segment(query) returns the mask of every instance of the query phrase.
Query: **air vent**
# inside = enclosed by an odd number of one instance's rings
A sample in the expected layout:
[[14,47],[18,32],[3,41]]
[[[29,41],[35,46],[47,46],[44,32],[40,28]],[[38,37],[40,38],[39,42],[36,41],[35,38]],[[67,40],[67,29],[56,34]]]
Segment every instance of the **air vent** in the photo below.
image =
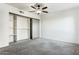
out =
[[25,13],[22,11],[18,11],[23,14]]

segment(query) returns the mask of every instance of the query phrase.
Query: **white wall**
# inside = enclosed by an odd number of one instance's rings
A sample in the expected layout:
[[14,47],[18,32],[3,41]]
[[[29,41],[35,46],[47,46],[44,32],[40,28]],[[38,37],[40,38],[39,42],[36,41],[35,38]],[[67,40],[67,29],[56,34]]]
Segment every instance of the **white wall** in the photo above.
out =
[[79,8],[73,8],[71,9],[65,10],[53,13],[54,12],[49,12],[48,14],[41,16],[41,36],[42,38],[56,40],[61,41],[74,43],[78,43],[79,45]]
[[10,26],[9,17],[9,12],[10,12],[22,15],[33,18],[40,19],[40,17],[38,15],[24,11],[25,14],[20,14],[19,11],[21,10],[14,7],[10,6],[6,4],[0,4],[0,47],[3,47],[8,45],[9,43],[9,24]]
[[9,28],[8,30],[9,22],[8,11],[8,7],[6,5],[0,4],[0,47],[2,47],[7,45],[9,44],[7,44],[9,40],[8,41],[9,33]]

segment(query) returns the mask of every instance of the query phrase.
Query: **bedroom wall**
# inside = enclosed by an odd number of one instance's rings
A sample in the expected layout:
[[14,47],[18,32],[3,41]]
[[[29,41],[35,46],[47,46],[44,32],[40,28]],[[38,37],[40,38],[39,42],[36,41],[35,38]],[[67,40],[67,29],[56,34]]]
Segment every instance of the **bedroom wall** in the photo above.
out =
[[[15,13],[18,14],[29,17],[33,18],[40,19],[40,17],[38,15],[24,11],[24,14],[19,13],[20,9],[18,9],[9,5],[5,4],[1,3],[3,4],[0,3],[0,47],[3,47],[9,45],[9,40],[10,42],[9,37],[9,24],[10,26],[9,17],[9,12]],[[22,11],[23,11],[23,10],[22,9]]]
[[56,40],[61,41],[73,43],[75,43],[79,44],[79,7],[75,8],[59,11],[57,12],[49,12],[48,14],[41,16],[41,38],[48,39]]
[[0,4],[0,47],[2,47],[7,46],[9,41],[8,38],[9,32],[8,28],[9,24],[9,20],[7,19],[9,19],[8,14],[8,7],[6,5]]

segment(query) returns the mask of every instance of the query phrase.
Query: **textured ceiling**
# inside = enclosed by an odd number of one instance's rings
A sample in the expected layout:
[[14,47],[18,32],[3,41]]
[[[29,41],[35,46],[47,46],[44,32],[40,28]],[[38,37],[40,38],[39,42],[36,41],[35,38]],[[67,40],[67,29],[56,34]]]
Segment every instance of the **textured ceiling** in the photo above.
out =
[[[48,9],[46,9],[50,12],[54,12],[67,9],[77,7],[79,7],[79,3],[45,3],[48,7]],[[20,9],[27,10],[25,11],[34,10],[29,6],[35,3],[8,3],[8,4],[18,8]]]

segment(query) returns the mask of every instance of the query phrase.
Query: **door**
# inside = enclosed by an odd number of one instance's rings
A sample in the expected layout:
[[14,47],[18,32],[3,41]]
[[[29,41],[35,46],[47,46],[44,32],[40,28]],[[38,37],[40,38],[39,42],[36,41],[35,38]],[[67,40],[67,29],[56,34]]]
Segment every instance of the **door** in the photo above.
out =
[[20,16],[17,16],[17,40],[20,40],[29,39],[29,20],[30,22],[29,18],[24,17]]
[[30,28],[29,24],[30,26],[29,21],[30,21],[29,18],[20,16],[10,13],[9,16],[10,25],[9,28],[10,28],[9,33],[9,41],[11,42],[15,42],[19,40],[28,39],[29,39],[30,35],[29,36]]
[[32,19],[32,30],[33,34],[32,32],[33,39],[39,38],[39,20],[37,19]]
[[9,29],[10,29],[9,32],[9,41],[12,42],[16,42],[17,37],[16,32],[17,22],[16,15],[12,14],[9,14],[9,22],[10,20]]
[[14,35],[13,30],[13,16],[15,15],[9,14],[9,19],[10,23],[9,28],[9,41],[12,42],[13,42],[13,33]]

